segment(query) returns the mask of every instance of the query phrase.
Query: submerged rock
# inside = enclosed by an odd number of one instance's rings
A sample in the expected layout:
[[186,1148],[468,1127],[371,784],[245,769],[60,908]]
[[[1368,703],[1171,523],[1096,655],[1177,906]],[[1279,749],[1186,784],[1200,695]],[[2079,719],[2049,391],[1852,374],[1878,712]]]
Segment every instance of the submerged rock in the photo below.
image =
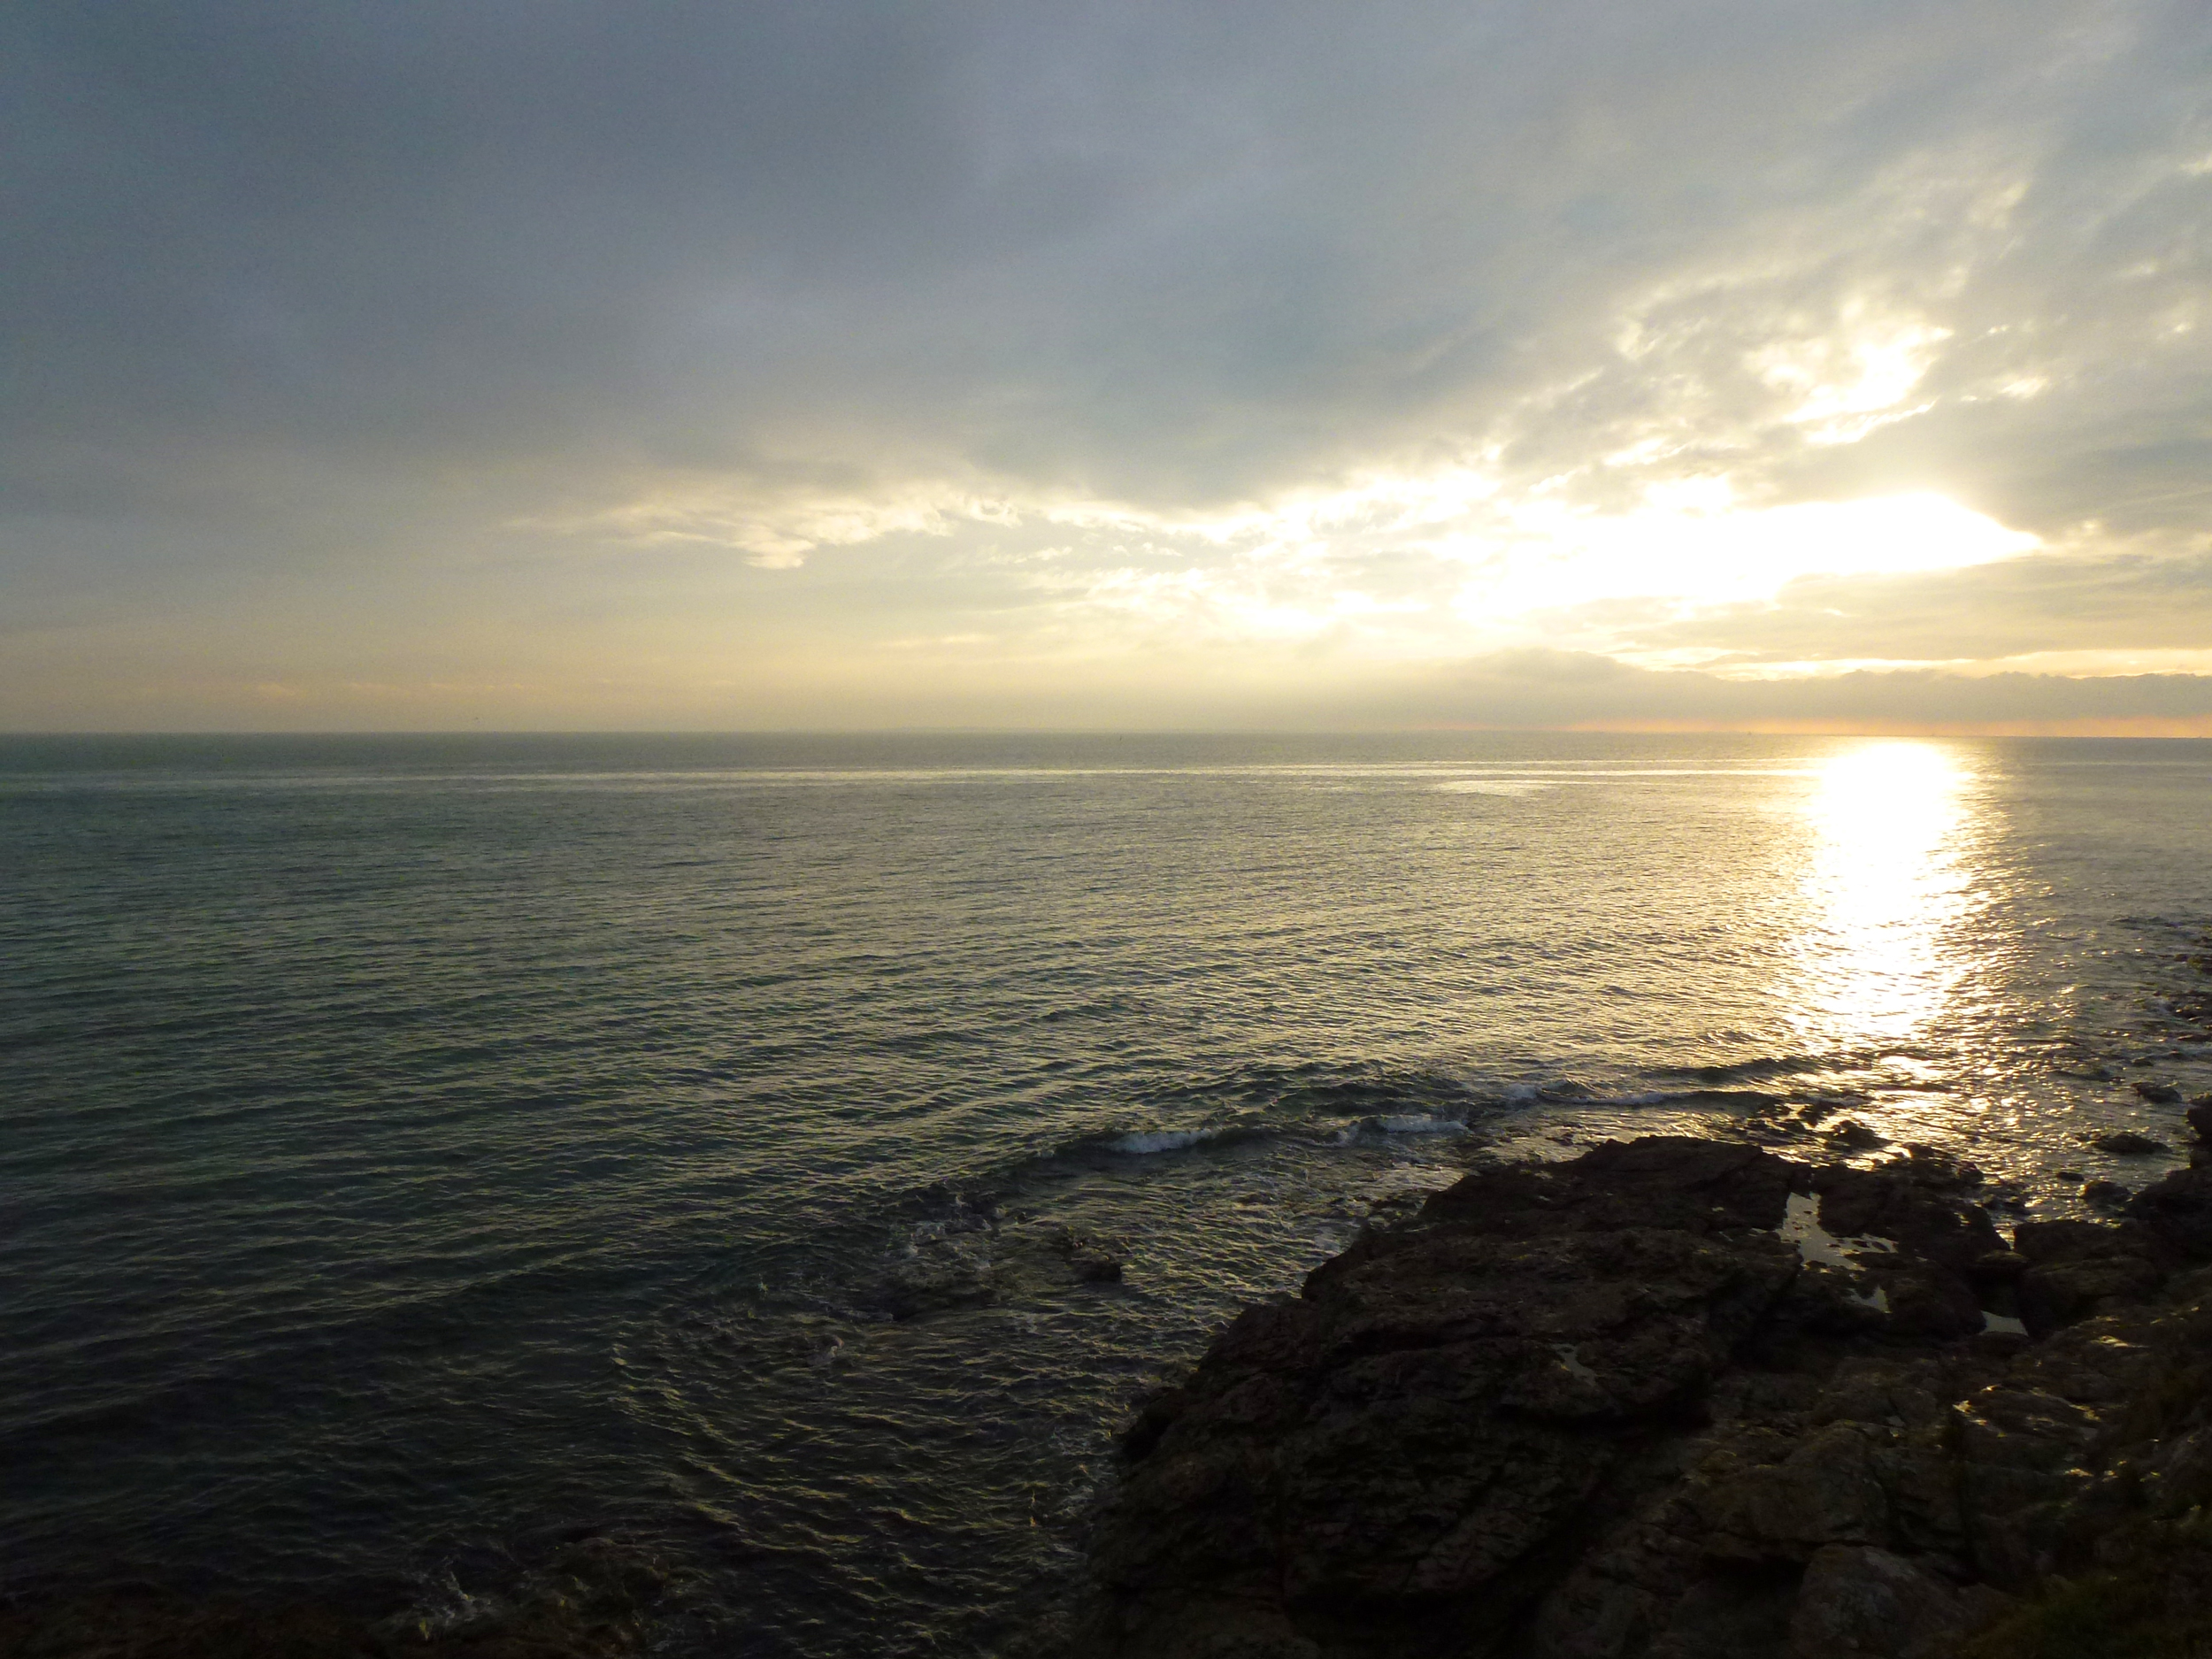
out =
[[915,1239],[884,1273],[877,1298],[895,1318],[907,1319],[930,1313],[987,1305],[1073,1284],[1096,1284],[1120,1280],[1127,1255],[1120,1241],[1101,1238],[1060,1223],[1026,1218],[1002,1220],[993,1216],[963,1230]]
[[2138,1156],[2170,1151],[2170,1148],[2165,1141],[2132,1131],[2117,1131],[2097,1137],[2091,1144],[2097,1149],[2110,1154],[2127,1156]]
[[1089,1542],[1094,1588],[1071,1651],[1095,1659],[1937,1659],[2029,1621],[2061,1574],[2116,1566],[2115,1550],[2212,1496],[2212,1171],[2182,1171],[2131,1198],[2121,1223],[2022,1225],[2012,1248],[1940,1159],[1899,1157],[1873,1171],[1793,1164],[1751,1147],[1665,1137],[1602,1146],[1569,1164],[1486,1168],[1432,1198],[1412,1224],[1370,1233],[1310,1276],[1297,1300],[1246,1310],[1181,1384],[1146,1401],[1124,1437],[1125,1472]]

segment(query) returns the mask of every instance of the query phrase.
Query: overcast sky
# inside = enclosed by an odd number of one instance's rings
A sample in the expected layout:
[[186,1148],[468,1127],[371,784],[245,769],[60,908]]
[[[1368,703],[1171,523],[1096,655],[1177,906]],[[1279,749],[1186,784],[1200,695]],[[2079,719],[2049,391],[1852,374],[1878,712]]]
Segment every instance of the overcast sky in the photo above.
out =
[[2212,733],[2212,8],[2200,0],[1378,0],[856,4],[842,0],[17,0],[1,11],[0,723],[18,729],[1348,726],[1686,722]]

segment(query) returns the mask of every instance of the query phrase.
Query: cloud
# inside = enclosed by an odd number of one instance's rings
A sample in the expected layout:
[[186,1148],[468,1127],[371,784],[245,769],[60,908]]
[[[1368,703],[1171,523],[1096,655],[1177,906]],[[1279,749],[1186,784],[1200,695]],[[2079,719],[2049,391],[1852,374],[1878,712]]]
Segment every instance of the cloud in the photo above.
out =
[[2128,555],[2093,557],[2041,555],[1976,568],[1868,579],[1809,578],[1789,585],[1770,603],[1733,606],[1685,618],[1667,618],[1620,629],[1615,637],[1648,652],[1697,646],[1747,663],[1891,658],[1937,663],[1988,662],[2060,653],[2136,654],[2212,649],[2212,554],[2165,557]]
[[1409,675],[1344,701],[1330,723],[1362,726],[1602,726],[1618,729],[1755,729],[2212,737],[2212,674],[2157,674],[2088,677],[2017,673],[1971,676],[1928,671],[1855,672],[1835,677],[1766,683],[1730,680],[1696,671],[1643,671],[1597,655],[1533,650],[1500,654]]
[[[409,672],[433,607],[458,607],[487,653],[435,683],[496,685],[547,612],[603,618],[594,657],[638,649],[621,618],[672,613],[798,668],[757,710],[803,704],[807,664],[837,657],[891,717],[951,672],[904,653],[906,682],[872,677],[883,641],[960,640],[1008,687],[1032,660],[1249,649],[1286,693],[1327,657],[1344,676],[1417,670],[1541,638],[1653,664],[1980,663],[2050,652],[2178,650],[2203,612],[2212,467],[2212,13],[2179,0],[1700,0],[1271,6],[818,4],[472,0],[431,8],[310,8],[250,0],[26,0],[0,18],[0,178],[12,227],[0,302],[12,358],[0,393],[0,609],[42,639],[37,718],[97,706],[124,634],[150,627],[180,662],[235,650],[210,618],[243,607],[304,639],[342,613],[377,683]],[[1955,532],[1899,572],[1868,507],[1939,500]],[[1193,718],[1245,708],[1195,672],[1180,682]],[[1809,551],[1812,526],[1856,524],[1861,552]],[[703,687],[717,658],[704,632],[678,655]]]

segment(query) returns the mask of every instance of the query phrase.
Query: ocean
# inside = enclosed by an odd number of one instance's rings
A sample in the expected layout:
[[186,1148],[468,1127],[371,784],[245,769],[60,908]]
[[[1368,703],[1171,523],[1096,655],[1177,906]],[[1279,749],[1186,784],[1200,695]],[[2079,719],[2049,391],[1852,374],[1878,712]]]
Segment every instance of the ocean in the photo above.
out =
[[[659,1653],[818,1655],[990,1654],[1065,1587],[1131,1399],[1194,1357],[1219,1324],[1483,1157],[1564,1155],[1604,1137],[1694,1128],[1869,1159],[1917,1142],[1971,1159],[2011,1216],[2074,1214],[2091,1179],[2137,1187],[2185,1160],[2180,1095],[2212,1089],[2212,742],[1444,733],[1385,738],[499,736],[0,739],[0,1594],[75,1594],[127,1585],[392,1609],[430,1626],[469,1620],[563,1539],[614,1537],[669,1575]],[[1064,1272],[1015,1240],[1077,1236],[1125,1263],[1118,1281]],[[2124,1127],[2173,1149],[2130,1156],[2088,1144]]]

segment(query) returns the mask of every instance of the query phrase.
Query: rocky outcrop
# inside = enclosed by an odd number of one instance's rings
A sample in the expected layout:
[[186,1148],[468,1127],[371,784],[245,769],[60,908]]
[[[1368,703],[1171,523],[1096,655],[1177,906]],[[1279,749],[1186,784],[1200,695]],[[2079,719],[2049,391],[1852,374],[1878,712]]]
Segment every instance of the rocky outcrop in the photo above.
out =
[[1602,1147],[1571,1163],[1481,1169],[1432,1199],[1412,1224],[1371,1233],[1310,1276],[1300,1298],[1241,1314],[1183,1383],[1146,1402],[1125,1436],[1125,1471],[1090,1541],[1094,1591],[1073,1647],[1087,1659],[1925,1659],[1967,1651],[2026,1654],[2062,1584],[2099,1583],[2195,1547],[2192,1507],[2212,1500],[2212,1171],[2184,1171],[2136,1195],[2120,1222],[2026,1225],[2008,1241],[1974,1202],[1975,1171],[1920,1151],[1870,1170],[1798,1164],[1746,1146],[1657,1137]]

